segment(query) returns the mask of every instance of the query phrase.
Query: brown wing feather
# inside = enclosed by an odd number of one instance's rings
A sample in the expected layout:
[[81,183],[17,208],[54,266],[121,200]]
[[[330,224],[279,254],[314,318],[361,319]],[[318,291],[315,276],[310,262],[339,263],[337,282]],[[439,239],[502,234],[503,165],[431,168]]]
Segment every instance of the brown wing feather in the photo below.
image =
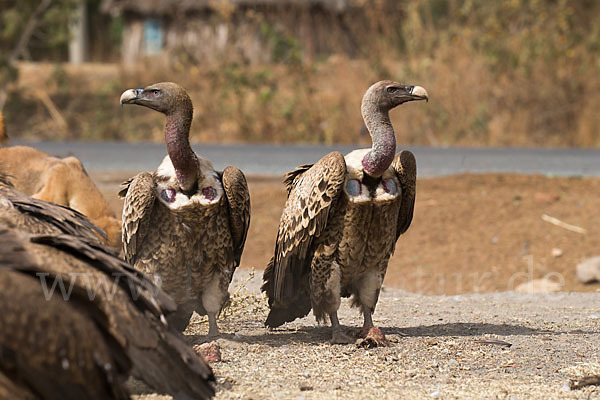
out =
[[285,174],[283,182],[289,197],[289,195],[294,186],[294,182],[296,178],[311,168],[315,164],[305,164],[295,168],[294,170]]
[[325,228],[331,207],[341,192],[345,178],[346,168],[344,157],[338,152],[331,152],[311,167],[303,166],[286,175],[286,182],[289,193],[287,201],[281,217],[277,238],[274,258],[268,266],[263,276],[264,283],[262,289],[268,295],[271,312],[265,323],[269,326],[277,326],[296,317],[307,314],[310,310],[310,303],[306,304],[306,297],[302,303],[291,300],[306,293],[299,293],[308,289],[307,282],[309,275],[313,240],[319,237]]
[[107,245],[90,243],[69,235],[62,235],[44,236],[40,235],[31,238],[31,242],[42,244],[55,248],[84,261],[96,270],[103,273],[112,279],[119,277],[117,284],[127,293],[140,309],[151,312],[154,316],[160,319],[161,315],[174,312],[177,307],[173,299],[161,290],[158,290],[148,277],[141,272],[136,270],[129,264],[111,254]]
[[222,183],[228,201],[230,226],[233,242],[235,268],[239,266],[241,257],[244,247],[250,222],[250,195],[245,177],[241,170],[233,166],[229,166],[222,172]]
[[400,182],[402,191],[402,196],[396,231],[396,239],[402,234],[406,232],[410,225],[413,217],[416,194],[416,174],[417,176],[416,160],[412,152],[404,150],[397,154],[394,159],[392,165]]
[[[16,398],[18,391],[37,393],[45,399],[101,399],[108,398],[129,399],[123,384],[132,365],[122,349],[111,337],[106,337],[94,321],[92,316],[95,305],[87,299],[86,293],[73,289],[68,302],[58,295],[46,297],[41,285],[41,280],[30,271],[41,270],[38,258],[28,252],[29,236],[0,225],[0,326],[0,369],[4,375],[0,380],[0,398]],[[1,395],[6,390],[10,391],[10,396]]]
[[39,400],[38,396],[37,396],[29,389],[22,384],[14,381],[0,371],[0,399],[9,399],[32,400]]
[[[92,345],[101,340],[109,345],[111,358],[129,360],[131,374],[141,379],[157,391],[187,398],[209,398],[215,393],[209,382],[214,378],[208,365],[194,353],[174,327],[167,326],[163,313],[176,310],[173,301],[141,274],[135,271],[127,264],[96,246],[69,235],[47,236],[30,236],[20,233],[28,239],[13,247],[26,254],[35,255],[36,263],[24,262],[25,257],[8,257],[4,260],[0,257],[0,271],[7,268],[34,277],[38,292],[42,292],[38,274],[43,273],[49,288],[57,278],[64,283],[63,287],[72,289],[72,301],[64,302],[57,287],[52,298],[57,297],[62,304],[72,304],[89,318],[104,339],[90,339]],[[56,326],[60,330],[62,326],[74,326],[70,323]],[[74,398],[89,398],[82,393]],[[6,241],[0,239],[0,250]]]
[[120,196],[125,198],[122,219],[122,239],[124,256],[125,260],[132,264],[136,262],[139,249],[148,230],[147,227],[156,197],[155,184],[152,174],[146,172],[142,172],[122,184],[123,189],[119,193]]
[[[124,347],[124,351],[132,364],[131,374],[161,393],[180,394],[185,398],[184,394],[191,398],[209,398],[213,391],[208,381],[214,379],[211,371],[207,364],[197,356],[174,327],[165,325],[163,317],[176,310],[173,300],[153,284],[141,273],[134,270],[119,259],[75,238],[65,235],[58,236],[36,236],[31,238],[32,244],[44,245],[44,249],[36,248],[46,260],[53,261],[52,266],[47,265],[42,271],[50,273],[49,279],[59,275],[66,281],[65,285],[73,285],[81,292],[96,294],[95,301],[98,307],[107,317],[100,319],[96,318],[96,323]],[[73,272],[85,274],[85,279],[79,280]],[[88,307],[86,312],[91,315],[98,312]],[[61,252],[57,260],[57,249]],[[108,290],[98,290],[98,288],[108,288]]]

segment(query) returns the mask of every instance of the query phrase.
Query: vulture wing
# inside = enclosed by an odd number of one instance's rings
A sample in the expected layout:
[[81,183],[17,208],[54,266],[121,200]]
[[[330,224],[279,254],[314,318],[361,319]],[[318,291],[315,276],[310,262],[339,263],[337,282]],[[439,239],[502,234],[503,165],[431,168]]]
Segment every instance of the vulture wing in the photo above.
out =
[[150,222],[150,217],[156,197],[155,184],[152,174],[146,172],[142,172],[122,184],[123,189],[119,192],[119,196],[125,199],[122,220],[122,240],[125,260],[132,264],[136,264],[138,251],[141,246],[148,231],[147,226]]
[[94,306],[81,291],[73,289],[67,302],[59,295],[46,297],[39,277],[29,271],[40,269],[37,258],[28,252],[29,236],[0,225],[0,332],[0,394],[2,398],[23,398],[22,393],[32,394],[31,398],[58,399],[129,399],[122,384],[128,375],[131,365],[122,348],[110,337],[104,337],[102,330],[94,322],[89,313],[97,314],[98,319],[107,317],[94,310]]
[[416,194],[416,176],[417,172],[416,165],[416,160],[412,152],[404,150],[397,154],[392,162],[392,166],[400,182],[402,194],[400,209],[398,216],[396,235],[396,240],[402,234],[406,232],[410,225],[413,217]]
[[276,243],[275,254],[264,273],[262,290],[267,293],[271,310],[266,322],[267,326],[274,327],[306,315],[310,310],[309,280],[314,241],[325,230],[331,209],[342,190],[345,179],[346,166],[343,154],[333,151],[312,166],[304,165],[286,175],[284,182],[288,190],[288,198],[280,222]]
[[229,218],[233,242],[234,256],[235,263],[234,268],[239,266],[241,257],[244,247],[250,222],[250,195],[245,177],[241,170],[233,166],[229,166],[222,172],[222,181],[224,190],[227,198],[229,210]]
[[9,399],[32,400],[38,400],[38,397],[30,390],[19,383],[15,382],[7,376],[2,372],[0,370],[0,399]]

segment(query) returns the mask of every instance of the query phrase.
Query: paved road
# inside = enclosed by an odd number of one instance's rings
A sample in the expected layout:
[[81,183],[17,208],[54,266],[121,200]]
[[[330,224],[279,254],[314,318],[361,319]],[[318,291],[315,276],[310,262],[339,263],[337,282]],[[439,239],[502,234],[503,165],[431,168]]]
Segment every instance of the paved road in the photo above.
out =
[[[476,173],[498,172],[511,173],[540,174],[562,176],[600,176],[600,150],[563,149],[465,148],[407,147],[416,154],[419,168],[419,176],[426,177],[448,175],[467,172]],[[344,154],[357,147],[351,146],[320,146],[226,145],[195,145],[194,150],[199,154],[211,159],[216,168],[221,169],[228,165],[236,165],[248,174],[280,175],[302,164],[314,162],[327,153],[336,150]],[[77,156],[89,170],[99,171],[106,170],[124,170],[131,171],[155,169],[166,153],[164,145],[151,143],[89,142],[36,142],[27,144],[51,154],[60,156],[71,155]]]

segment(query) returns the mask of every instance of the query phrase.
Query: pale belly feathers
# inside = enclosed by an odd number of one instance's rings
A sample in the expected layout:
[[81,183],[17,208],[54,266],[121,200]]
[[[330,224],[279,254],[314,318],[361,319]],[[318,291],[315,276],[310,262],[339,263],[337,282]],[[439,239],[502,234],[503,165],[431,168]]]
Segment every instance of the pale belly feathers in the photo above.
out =
[[375,197],[370,193],[369,189],[362,181],[364,174],[362,160],[365,155],[370,149],[359,149],[348,153],[345,157],[347,172],[344,190],[349,200],[354,203],[373,202],[386,202],[395,200],[399,196],[401,196],[401,187],[394,169],[390,166],[382,175],[382,179],[375,191]]
[[360,149],[349,153],[345,158],[347,166],[347,172],[344,190],[347,202],[342,202],[343,210],[337,218],[341,218],[341,228],[340,235],[335,239],[336,255],[336,261],[341,270],[341,286],[348,288],[363,279],[363,274],[369,271],[382,279],[389,257],[393,250],[396,239],[396,225],[393,221],[397,220],[401,198],[401,186],[395,172],[391,167],[383,174],[382,179],[375,188],[370,188],[362,182],[364,174],[363,166],[361,162],[368,149]]
[[156,172],[157,180],[156,191],[157,198],[166,206],[172,210],[176,210],[183,209],[187,207],[200,205],[207,206],[218,204],[223,196],[224,191],[218,175],[209,160],[198,157],[203,175],[203,180],[198,183],[198,191],[190,197],[180,191],[176,178],[175,170],[168,155],[166,155]]

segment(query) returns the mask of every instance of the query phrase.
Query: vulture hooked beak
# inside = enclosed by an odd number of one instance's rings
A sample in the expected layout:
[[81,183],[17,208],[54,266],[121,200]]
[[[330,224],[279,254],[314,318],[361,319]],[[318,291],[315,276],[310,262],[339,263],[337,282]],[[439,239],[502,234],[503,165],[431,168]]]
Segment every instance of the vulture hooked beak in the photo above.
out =
[[420,86],[413,86],[411,90],[410,89],[410,94],[413,98],[415,100],[426,100],[427,103],[428,101],[428,94],[425,88],[424,88]]
[[135,89],[129,89],[122,93],[121,97],[120,98],[120,102],[121,106],[124,104],[136,104],[136,100],[140,99],[140,96],[144,89],[142,88],[139,88]]

